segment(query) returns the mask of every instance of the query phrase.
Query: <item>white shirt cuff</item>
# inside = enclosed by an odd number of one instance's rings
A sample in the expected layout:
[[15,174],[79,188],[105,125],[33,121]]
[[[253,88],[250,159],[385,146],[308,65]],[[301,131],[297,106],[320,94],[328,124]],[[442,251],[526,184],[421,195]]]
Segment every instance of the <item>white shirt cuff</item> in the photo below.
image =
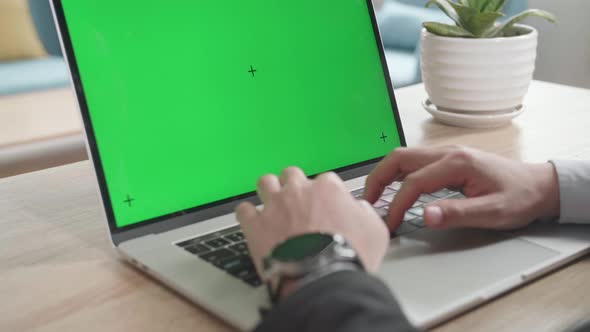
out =
[[590,224],[590,161],[576,161],[552,160],[551,162],[554,166],[558,176],[560,196],[560,217],[558,222],[563,223],[567,223]]

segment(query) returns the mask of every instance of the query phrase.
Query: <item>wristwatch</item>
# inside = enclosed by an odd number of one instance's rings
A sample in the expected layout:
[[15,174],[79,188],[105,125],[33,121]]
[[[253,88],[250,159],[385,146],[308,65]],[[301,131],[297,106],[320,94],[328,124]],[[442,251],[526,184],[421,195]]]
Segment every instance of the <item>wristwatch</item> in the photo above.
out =
[[347,270],[365,270],[356,252],[341,235],[336,235],[321,233],[311,233],[293,237],[276,246],[264,260],[264,268],[263,279],[267,286],[268,293],[273,304],[277,303],[286,280],[290,280],[296,283],[299,287],[332,273]]

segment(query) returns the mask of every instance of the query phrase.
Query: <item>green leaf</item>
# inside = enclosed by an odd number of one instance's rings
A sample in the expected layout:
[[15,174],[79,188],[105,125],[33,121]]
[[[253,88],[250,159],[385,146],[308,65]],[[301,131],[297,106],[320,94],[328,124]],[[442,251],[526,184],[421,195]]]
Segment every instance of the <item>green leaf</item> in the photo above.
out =
[[507,0],[488,0],[484,7],[482,9],[483,12],[500,12],[504,6],[506,4]]
[[447,0],[430,0],[426,3],[425,7],[429,7],[433,4],[437,5],[441,10],[459,26],[461,26],[460,19],[459,15],[458,14],[454,9],[452,5],[453,3],[451,1]]
[[479,12],[474,8],[463,6],[457,3],[451,3],[452,6],[460,17],[461,27],[470,32],[474,36],[478,38],[483,36],[489,29],[493,27],[495,23],[498,18],[503,16],[503,14],[498,12]]
[[489,5],[490,1],[493,1],[491,0],[487,0],[482,4],[480,12],[484,12],[487,10],[485,10]]
[[450,25],[436,22],[426,22],[422,24],[426,30],[431,33],[439,36],[448,37],[453,37],[472,38],[474,37],[470,32],[460,27],[454,25]]
[[505,16],[501,13],[495,12],[490,12],[486,13],[479,13],[471,18],[466,28],[469,31],[475,36],[479,38],[484,36],[487,31],[494,26],[498,18]]
[[530,16],[534,16],[543,18],[551,22],[556,23],[556,17],[552,14],[546,11],[541,10],[537,9],[529,9],[518,14],[508,19],[507,21],[492,28],[483,35],[488,38],[493,38],[498,37],[503,35],[505,30],[511,27],[525,18]]
[[497,12],[501,10],[501,9],[508,0],[462,0],[458,2],[459,4],[473,8],[479,12]]
[[468,4],[467,6],[474,9],[478,12],[481,12],[486,4],[489,0],[467,0]]
[[469,30],[468,26],[466,26],[467,22],[475,15],[479,12],[473,7],[468,6],[464,6],[460,4],[452,2],[449,2],[450,5],[457,14],[457,15],[459,19],[458,25],[468,30]]

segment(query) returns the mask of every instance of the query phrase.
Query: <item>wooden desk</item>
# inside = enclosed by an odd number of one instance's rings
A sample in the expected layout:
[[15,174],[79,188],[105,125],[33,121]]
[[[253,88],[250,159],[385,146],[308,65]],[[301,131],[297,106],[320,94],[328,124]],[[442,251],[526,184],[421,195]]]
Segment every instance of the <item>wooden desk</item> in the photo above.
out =
[[72,89],[64,88],[0,96],[0,178],[66,164],[87,159],[86,155],[81,123],[78,109]]
[[[105,223],[102,218],[93,175],[87,161],[0,180],[0,321],[0,331],[231,331],[229,327],[118,259],[107,238]],[[590,157],[590,91],[545,83],[535,82],[527,100],[528,110],[509,127],[483,131],[448,127],[435,123],[419,105],[425,94],[421,85],[396,91],[409,144],[466,144],[515,158],[541,161],[553,157],[563,158]],[[590,312],[590,258],[585,258],[542,279],[532,283],[439,327],[436,331],[558,331]]]

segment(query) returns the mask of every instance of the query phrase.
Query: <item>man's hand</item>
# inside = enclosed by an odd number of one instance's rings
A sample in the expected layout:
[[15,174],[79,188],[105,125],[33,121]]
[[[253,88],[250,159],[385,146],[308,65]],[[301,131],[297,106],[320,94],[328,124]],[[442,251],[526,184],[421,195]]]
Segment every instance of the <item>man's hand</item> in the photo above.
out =
[[386,226],[373,209],[366,201],[354,199],[336,174],[328,173],[319,176],[314,180],[308,180],[300,169],[292,167],[284,170],[279,177],[268,175],[261,177],[257,186],[257,192],[264,205],[263,209],[259,211],[251,203],[242,203],[235,210],[246,238],[251,255],[259,274],[263,273],[262,264],[263,258],[268,255],[275,246],[291,237],[307,233],[319,232],[342,235],[357,252],[367,271],[375,272],[379,267],[387,249],[389,238]]
[[434,228],[468,227],[498,229],[514,229],[526,226],[535,219],[541,217],[554,217],[559,215],[559,193],[557,176],[552,164],[529,164],[505,159],[495,155],[463,147],[447,147],[445,148],[400,148],[395,150],[384,159],[367,178],[365,197],[370,203],[375,203],[385,186],[396,180],[404,180],[402,187],[391,204],[387,221],[389,228],[394,231],[401,223],[404,214],[422,193],[431,193],[447,187],[460,188],[467,199],[461,200],[443,200],[427,204],[424,211],[424,220],[427,226]]

